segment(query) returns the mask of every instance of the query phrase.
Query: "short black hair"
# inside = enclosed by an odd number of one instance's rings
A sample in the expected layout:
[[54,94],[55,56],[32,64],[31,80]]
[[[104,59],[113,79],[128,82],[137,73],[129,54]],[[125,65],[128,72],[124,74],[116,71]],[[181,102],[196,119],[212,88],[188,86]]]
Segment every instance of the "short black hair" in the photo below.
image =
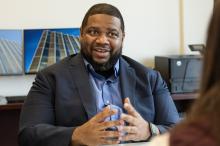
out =
[[113,16],[119,18],[121,23],[121,29],[123,33],[125,28],[124,23],[124,21],[120,11],[115,6],[105,3],[98,3],[100,4],[96,4],[91,7],[87,12],[85,15],[81,25],[81,32],[84,29],[87,24],[89,16],[91,16],[97,14],[105,14]]

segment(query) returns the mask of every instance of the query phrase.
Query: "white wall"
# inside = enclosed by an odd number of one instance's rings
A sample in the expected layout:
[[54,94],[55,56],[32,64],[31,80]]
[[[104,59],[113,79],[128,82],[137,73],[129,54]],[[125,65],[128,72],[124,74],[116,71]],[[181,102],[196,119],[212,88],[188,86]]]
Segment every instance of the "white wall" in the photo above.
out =
[[[196,15],[198,21],[193,21],[191,26],[199,29],[196,35],[191,36],[187,41],[200,39],[200,36],[204,37],[203,29],[205,29],[203,24],[199,25],[197,22],[205,23],[212,6],[212,0],[185,0],[188,2],[182,5],[179,0],[139,0],[137,1],[123,0],[77,0],[5,0],[0,0],[0,29],[15,29],[38,28],[54,28],[75,27],[79,27],[83,17],[89,7],[93,4],[100,2],[105,2],[110,3],[116,6],[120,9],[125,20],[125,27],[126,35],[123,54],[127,55],[148,66],[153,67],[154,65],[154,56],[158,55],[179,54],[181,47],[180,45],[183,40],[179,39],[181,35],[180,30],[180,11],[182,6],[188,11],[188,7],[193,8],[187,13],[185,15],[183,19],[187,19],[185,24],[186,28],[186,37],[191,31],[187,24],[189,15],[191,19],[191,13],[195,13],[198,9],[203,12],[202,15]],[[34,75],[30,76],[25,75],[21,76],[0,76],[0,95],[26,95],[34,79]],[[200,3],[198,8],[197,3]]]
[[205,44],[206,40],[207,27],[208,27],[210,17],[212,13],[213,5],[213,1],[211,0],[184,0],[184,5],[183,3],[184,11],[184,41],[185,53],[190,53],[190,49],[188,49],[188,45],[191,44]]

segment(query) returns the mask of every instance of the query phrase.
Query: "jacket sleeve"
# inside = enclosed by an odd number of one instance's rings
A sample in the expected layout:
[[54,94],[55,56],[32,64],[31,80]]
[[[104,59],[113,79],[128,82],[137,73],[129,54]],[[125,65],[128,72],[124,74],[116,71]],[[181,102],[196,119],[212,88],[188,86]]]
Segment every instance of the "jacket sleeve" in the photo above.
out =
[[54,145],[59,146],[68,146],[71,140],[72,132],[73,134],[74,127],[65,127],[56,125],[55,120],[55,114],[53,94],[52,89],[53,91],[52,86],[53,82],[48,80],[45,75],[41,74],[43,73],[38,73],[38,74],[32,87],[28,94],[27,98],[22,108],[21,116],[20,117],[18,141],[19,141],[19,145],[24,146],[50,146]]
[[179,115],[177,111],[176,107],[170,94],[168,90],[168,88],[165,82],[162,78],[158,71],[153,78],[153,92],[154,100],[155,112],[156,116],[155,117],[154,123],[159,129],[161,134],[165,132],[175,124],[179,121]]

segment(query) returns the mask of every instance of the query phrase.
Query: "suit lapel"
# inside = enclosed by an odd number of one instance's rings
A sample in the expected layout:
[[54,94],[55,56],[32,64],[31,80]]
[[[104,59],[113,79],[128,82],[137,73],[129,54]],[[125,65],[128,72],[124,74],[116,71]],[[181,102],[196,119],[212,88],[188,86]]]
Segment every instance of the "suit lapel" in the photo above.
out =
[[122,96],[123,102],[126,97],[129,97],[130,100],[132,105],[135,107],[135,105],[136,107],[134,98],[135,94],[136,78],[136,76],[134,71],[125,60],[121,58],[120,65],[120,80],[121,84]]
[[85,65],[81,56],[81,54],[76,55],[78,56],[72,57],[72,59],[70,61],[70,69],[72,78],[72,82],[77,88],[80,95],[80,97],[82,100],[83,105],[88,115],[88,117],[89,119],[95,115],[97,113],[96,108],[96,98],[93,94],[92,89],[91,91],[91,86],[92,86],[86,69]]
[[[77,56],[73,57],[70,61],[70,70],[72,78],[72,82],[73,86],[76,86],[82,100],[83,105],[88,115],[89,120],[92,117],[97,114],[96,103],[96,98],[93,93],[91,87],[92,86],[86,69],[85,65],[81,56],[81,54],[77,54]],[[134,71],[125,60],[121,58],[120,61],[120,77],[121,91],[123,101],[125,97],[129,97],[131,104],[135,107],[136,107],[134,97],[135,96],[136,76]]]

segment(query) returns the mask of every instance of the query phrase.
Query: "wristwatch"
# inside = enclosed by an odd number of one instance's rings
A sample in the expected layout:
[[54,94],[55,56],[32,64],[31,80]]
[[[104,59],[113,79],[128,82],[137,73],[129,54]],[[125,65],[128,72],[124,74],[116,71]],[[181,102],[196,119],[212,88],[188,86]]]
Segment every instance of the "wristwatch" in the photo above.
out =
[[160,132],[156,125],[154,125],[154,124],[149,122],[149,126],[151,135],[150,138],[154,137],[155,136],[160,134]]

